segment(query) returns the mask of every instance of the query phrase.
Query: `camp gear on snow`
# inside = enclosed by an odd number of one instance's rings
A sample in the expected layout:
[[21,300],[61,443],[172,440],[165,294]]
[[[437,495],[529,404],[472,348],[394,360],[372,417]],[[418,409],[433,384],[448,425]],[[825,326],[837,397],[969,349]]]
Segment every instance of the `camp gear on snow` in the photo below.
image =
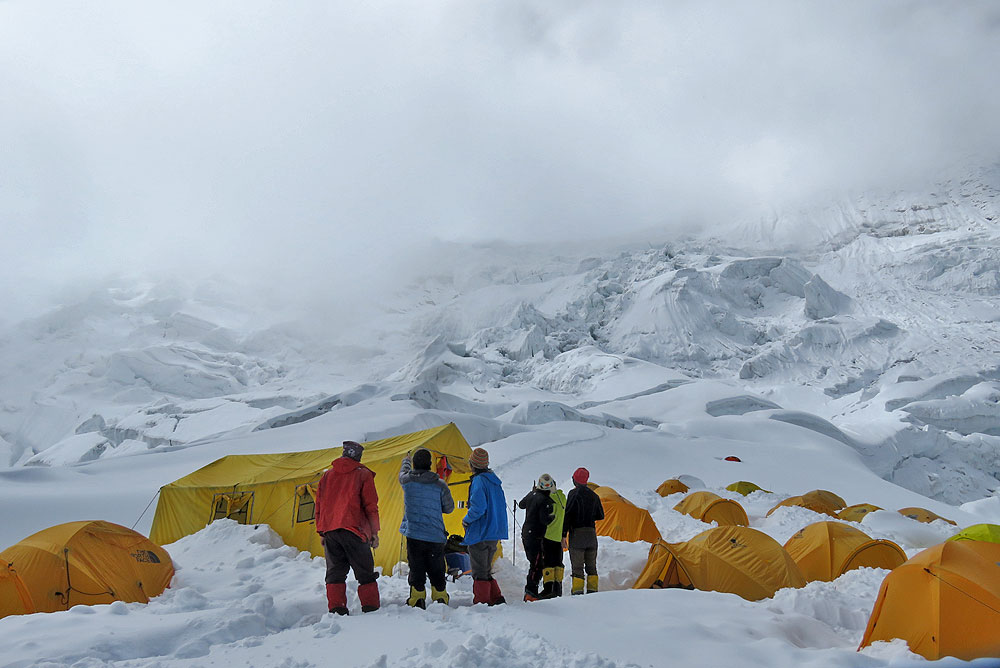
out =
[[949,524],[957,526],[957,523],[949,519],[942,517],[931,511],[920,507],[908,507],[899,509],[900,514],[922,523],[930,523],[937,520],[942,520]]
[[116,601],[144,603],[164,592],[174,573],[173,563],[167,552],[144,536],[128,528],[105,521],[78,521],[52,526],[29,536],[0,553],[0,617],[15,614],[66,610],[75,605],[107,604]]
[[465,529],[465,544],[469,545],[484,541],[506,540],[508,536],[506,501],[500,480],[494,472],[488,470],[474,473],[469,488],[468,504],[465,517],[462,522]]
[[473,450],[469,459],[469,464],[473,469],[484,470],[489,469],[489,456],[487,451],[480,447],[478,447]]
[[1000,543],[1000,525],[984,523],[970,526],[960,531],[948,539],[949,541],[968,540],[983,541],[995,543]]
[[921,552],[891,571],[882,583],[859,648],[865,647],[876,641],[889,641],[897,637],[907,642],[910,651],[932,660],[950,656],[965,660],[987,657],[1000,657],[1000,561],[1000,544],[980,541],[960,540],[944,542]]
[[[318,556],[323,555],[322,539],[317,533],[314,519],[317,482],[332,460],[340,456],[342,450],[335,449],[275,454],[226,456],[161,488],[159,501],[151,532],[152,541],[161,544],[168,544],[197,531],[215,519],[228,517],[244,524],[268,524],[288,544]],[[377,490],[382,539],[375,553],[375,564],[389,575],[398,562],[405,560],[405,541],[397,533],[404,514],[403,495],[397,477],[402,460],[410,450],[425,446],[439,460],[446,456],[453,470],[448,483],[458,511],[444,517],[445,528],[451,533],[460,533],[471,473],[468,463],[471,449],[454,423],[366,443],[363,464],[375,474],[374,483]]]
[[[661,539],[660,533],[648,510],[636,506],[609,487],[602,486],[593,491],[600,499],[604,519],[597,520],[594,525],[598,535],[610,536],[616,540],[628,541],[632,542],[643,541],[651,543]],[[578,488],[574,492],[584,493],[582,489]]]
[[806,582],[795,562],[783,547],[767,534],[748,527],[736,526],[725,526],[710,529],[683,543],[667,543],[660,540],[651,546],[647,563],[632,588],[670,588],[675,587],[732,593],[752,601],[772,597],[777,590],[786,587],[803,587]]
[[406,537],[435,543],[445,543],[447,536],[443,515],[451,513],[455,506],[449,486],[436,473],[429,470],[429,466],[423,470],[411,469],[410,459],[403,458],[398,475],[398,480],[403,489],[404,503],[404,514],[398,531]]
[[689,491],[689,487],[678,479],[669,479],[662,482],[656,491],[660,496],[665,497],[676,493],[680,493]]
[[796,563],[807,581],[832,581],[847,571],[862,567],[893,569],[906,561],[905,552],[890,540],[873,539],[860,530],[840,522],[822,521],[807,526],[789,538],[784,547]]
[[705,491],[699,491],[691,493],[674,506],[673,510],[690,516],[707,523],[714,522],[721,526],[728,525],[748,526],[749,522],[746,512],[739,503],[734,500],[723,498],[711,492]]
[[839,519],[852,522],[860,523],[865,516],[871,512],[883,509],[872,504],[863,503],[847,507],[837,512],[836,517]]
[[777,508],[785,506],[800,506],[821,514],[826,514],[836,518],[838,512],[847,505],[842,498],[831,492],[824,490],[814,490],[802,495],[787,498],[777,504],[769,510],[766,516],[770,516]]
[[739,481],[731,484],[726,487],[726,490],[735,492],[745,496],[755,491],[761,491],[770,493],[752,482],[744,481]]
[[355,534],[365,542],[370,542],[379,532],[378,496],[374,482],[374,474],[364,465],[350,457],[343,456],[333,461],[331,468],[323,474],[317,486],[315,501],[315,519],[316,531],[321,534],[336,530],[345,529]]
[[728,456],[724,458],[725,461],[736,462],[741,462],[740,458],[736,456]]
[[445,546],[445,557],[448,575],[452,577],[453,581],[456,580],[463,575],[471,573],[471,561],[468,554],[468,547],[462,544],[463,537],[459,535],[453,534],[449,536]]
[[589,480],[589,470],[585,468],[581,467],[576,469],[572,475],[572,479],[575,485],[585,485]]
[[353,441],[343,441],[343,456],[347,457],[356,461],[360,462],[363,456],[364,448],[360,443]]

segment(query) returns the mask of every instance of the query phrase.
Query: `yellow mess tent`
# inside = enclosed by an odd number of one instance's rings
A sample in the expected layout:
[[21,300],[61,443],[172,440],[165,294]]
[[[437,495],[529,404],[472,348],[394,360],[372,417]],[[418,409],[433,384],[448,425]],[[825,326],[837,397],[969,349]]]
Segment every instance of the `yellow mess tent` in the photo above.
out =
[[944,542],[921,552],[891,572],[883,581],[860,646],[865,647],[876,641],[889,641],[897,637],[905,640],[911,651],[930,660],[951,656],[964,660],[1000,656],[1000,545],[988,542],[959,540]]
[[782,546],[767,534],[747,527],[725,526],[707,530],[686,542],[670,543],[659,541],[651,546],[646,566],[633,586],[637,589],[678,587],[732,593],[752,601],[770,598],[781,588],[805,586],[806,582],[795,563]]
[[809,525],[795,534],[783,546],[796,563],[807,581],[831,581],[848,571],[862,567],[882,568],[890,570],[906,562],[906,556],[902,549],[892,541],[872,538],[860,530],[840,522],[820,521]]
[[19,601],[9,601],[4,597],[0,609],[0,616],[22,612],[52,612],[83,604],[92,605],[109,603],[119,600],[126,602],[145,602],[162,593],[169,583],[174,573],[172,561],[166,551],[135,531],[105,521],[78,521],[55,526],[31,535],[0,553],[0,560],[19,577],[23,592],[15,581],[13,586],[18,592]]
[[[243,524],[268,524],[288,544],[318,556],[323,555],[322,542],[315,529],[315,498],[317,485],[323,473],[342,452],[340,447],[312,451],[272,454],[227,456],[162,487],[151,531],[151,539],[160,544],[168,544],[198,531],[216,519],[229,518]],[[403,491],[397,479],[402,458],[414,448],[423,447],[432,452],[432,468],[447,478],[457,509],[444,517],[448,533],[464,534],[461,524],[467,503],[471,469],[468,462],[472,450],[454,423],[442,426],[366,443],[362,462],[375,473],[375,485],[379,497],[380,545],[375,551],[375,564],[389,575],[397,563],[405,559],[405,541],[398,531],[403,517]]]
[[958,526],[956,522],[938,515],[929,510],[918,507],[908,507],[899,509],[899,513],[911,519],[924,523],[930,523],[937,520],[942,520],[947,523]]
[[970,526],[960,531],[948,539],[950,541],[967,540],[982,541],[996,543],[1000,543],[1000,525],[983,523]]
[[868,513],[883,509],[882,508],[872,504],[863,503],[846,507],[838,512],[836,516],[839,519],[852,522],[860,523]]
[[600,497],[604,512],[605,518],[595,523],[597,535],[609,536],[617,540],[633,542],[643,541],[652,543],[661,540],[661,535],[648,510],[636,506],[617,493],[614,489],[604,486],[598,486],[594,491]]
[[674,506],[673,510],[693,517],[707,523],[716,522],[719,526],[729,525],[748,526],[749,522],[746,512],[739,503],[733,500],[723,498],[711,492],[705,491],[698,491],[688,495]]
[[3,562],[0,566],[0,618],[10,615],[23,614],[29,614],[35,612],[34,606],[26,587],[20,577],[10,564]]
[[655,490],[662,498],[676,493],[688,492],[689,488],[686,484],[675,478],[666,480]]
[[726,487],[726,490],[735,492],[745,496],[755,491],[761,491],[768,492],[754,483],[746,481],[739,481],[731,484]]
[[801,506],[818,513],[825,514],[836,517],[838,512],[847,505],[842,498],[835,494],[826,490],[814,490],[802,495],[788,498],[780,502],[768,511],[767,517],[780,507],[787,506]]

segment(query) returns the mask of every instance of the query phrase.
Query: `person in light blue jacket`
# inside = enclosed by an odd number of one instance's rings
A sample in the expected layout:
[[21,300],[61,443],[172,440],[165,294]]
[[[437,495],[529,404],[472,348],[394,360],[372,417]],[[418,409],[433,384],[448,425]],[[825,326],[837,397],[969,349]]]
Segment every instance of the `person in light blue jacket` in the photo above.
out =
[[473,603],[485,603],[491,606],[505,602],[498,584],[492,574],[492,565],[500,540],[508,539],[508,527],[506,515],[506,501],[500,480],[489,467],[489,456],[485,449],[476,447],[469,460],[473,473],[470,485],[468,508],[463,523],[465,530],[464,544],[468,546],[474,582],[473,587],[474,598]]
[[398,478],[404,492],[404,514],[399,530],[406,538],[410,593],[407,604],[413,607],[426,608],[426,598],[425,585],[428,578],[431,583],[433,601],[449,604],[449,597],[446,591],[446,567],[444,553],[447,537],[442,515],[454,511],[454,502],[447,484],[431,469],[432,457],[430,451],[424,448],[420,448],[403,459]]

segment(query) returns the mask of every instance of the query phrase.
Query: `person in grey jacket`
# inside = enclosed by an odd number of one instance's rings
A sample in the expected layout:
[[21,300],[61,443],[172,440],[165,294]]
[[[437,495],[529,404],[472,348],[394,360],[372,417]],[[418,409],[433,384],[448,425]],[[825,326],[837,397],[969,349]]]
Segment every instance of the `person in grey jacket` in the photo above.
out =
[[449,597],[446,591],[446,566],[444,554],[447,536],[442,515],[453,512],[455,504],[447,483],[431,470],[432,457],[430,451],[424,448],[420,448],[403,459],[398,478],[404,492],[404,516],[399,529],[406,538],[410,593],[406,604],[424,609],[426,605],[425,583],[429,578],[432,589],[431,600],[448,604]]

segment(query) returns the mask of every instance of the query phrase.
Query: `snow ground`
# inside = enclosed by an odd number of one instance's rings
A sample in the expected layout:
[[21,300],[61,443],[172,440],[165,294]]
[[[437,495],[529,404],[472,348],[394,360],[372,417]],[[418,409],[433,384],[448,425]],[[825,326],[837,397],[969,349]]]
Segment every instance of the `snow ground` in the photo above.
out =
[[[100,286],[58,309],[0,331],[0,541],[3,548],[48,525],[80,519],[105,519],[148,532],[157,488],[226,454],[315,449],[456,422],[472,445],[486,445],[512,502],[543,472],[552,474],[565,490],[578,465],[651,513],[665,540],[686,540],[709,526],[672,510],[680,497],[661,498],[653,491],[665,478],[694,475],[711,491],[744,503],[752,525],[782,542],[800,528],[823,517],[802,508],[769,509],[785,497],[820,488],[885,508],[857,526],[874,537],[893,539],[910,555],[951,535],[951,524],[919,524],[892,511],[905,506],[923,506],[962,525],[1000,521],[1000,392],[998,171],[991,168],[929,190],[867,198],[802,217],[779,218],[763,230],[744,223],[713,238],[685,239],[654,247],[520,252],[510,248],[464,248],[442,253],[430,279],[402,288],[345,331],[311,331],[286,312],[234,297],[231,287],[133,282]],[[527,605],[517,600],[525,568],[514,540],[505,543],[499,578],[511,604],[499,609],[472,608],[469,582],[455,583],[452,608],[406,609],[404,577],[382,578],[383,610],[337,619],[324,613],[321,564],[276,540],[269,530],[220,522],[169,547],[179,571],[171,589],[147,605],[122,603],[0,620],[0,666],[246,666],[392,665],[617,666],[621,665],[904,666],[921,662],[897,642],[855,652],[884,572],[863,570],[754,603],[718,593],[627,590],[643,566],[648,545],[602,540],[599,566],[606,593]],[[793,243],[790,228],[814,222],[830,232],[806,248]],[[771,491],[739,497],[723,487],[747,479]]]

